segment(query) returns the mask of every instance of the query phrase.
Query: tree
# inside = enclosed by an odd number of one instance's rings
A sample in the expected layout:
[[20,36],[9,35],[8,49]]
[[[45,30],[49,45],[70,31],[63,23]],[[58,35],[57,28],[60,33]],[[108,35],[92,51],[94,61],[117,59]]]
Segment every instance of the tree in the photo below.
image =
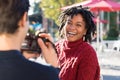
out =
[[115,28],[111,28],[108,33],[107,36],[107,38],[105,39],[110,40],[117,40],[119,35],[119,33],[117,29]]
[[70,5],[78,2],[84,1],[86,0],[42,0],[40,4],[40,8],[41,7],[46,18],[48,18],[53,19],[57,24],[57,20],[59,15],[61,11],[61,9],[62,7]]
[[42,22],[42,11],[40,7],[39,6],[39,2],[35,2],[35,0],[34,1],[32,4],[34,5],[32,5],[33,9],[33,14],[29,15],[29,17],[30,23],[34,21],[35,22],[37,22],[41,24]]

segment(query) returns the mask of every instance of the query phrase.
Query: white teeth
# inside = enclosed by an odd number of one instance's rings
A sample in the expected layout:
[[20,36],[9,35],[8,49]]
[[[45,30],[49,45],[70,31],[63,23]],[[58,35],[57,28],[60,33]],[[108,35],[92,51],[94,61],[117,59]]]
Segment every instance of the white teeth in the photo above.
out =
[[76,33],[72,32],[68,32],[67,36],[70,37],[72,37],[76,35]]
[[68,34],[75,35],[77,33],[72,32],[68,32]]

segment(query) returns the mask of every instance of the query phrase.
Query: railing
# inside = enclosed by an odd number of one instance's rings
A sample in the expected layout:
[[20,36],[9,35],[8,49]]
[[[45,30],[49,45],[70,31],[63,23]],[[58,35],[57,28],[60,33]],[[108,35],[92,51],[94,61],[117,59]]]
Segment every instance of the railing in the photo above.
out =
[[92,42],[91,44],[96,51],[99,52],[109,51],[113,51],[113,44],[118,40],[105,40],[99,43],[99,49],[97,51],[97,42]]

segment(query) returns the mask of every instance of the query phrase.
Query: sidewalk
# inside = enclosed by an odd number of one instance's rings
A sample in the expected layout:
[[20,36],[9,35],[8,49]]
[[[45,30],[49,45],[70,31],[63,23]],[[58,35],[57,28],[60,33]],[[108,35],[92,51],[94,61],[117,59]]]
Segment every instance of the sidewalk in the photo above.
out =
[[102,52],[98,54],[97,53],[99,62],[101,69],[101,73],[103,76],[103,80],[120,80],[120,53],[116,53],[108,51],[109,52]]

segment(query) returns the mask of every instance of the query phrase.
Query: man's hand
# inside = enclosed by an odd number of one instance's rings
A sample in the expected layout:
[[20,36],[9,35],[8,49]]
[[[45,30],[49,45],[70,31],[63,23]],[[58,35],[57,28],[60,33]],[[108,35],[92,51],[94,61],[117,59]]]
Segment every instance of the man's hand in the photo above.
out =
[[[40,37],[38,40],[38,43],[42,51],[42,53],[47,63],[50,64],[55,67],[58,67],[58,61],[57,63],[58,59],[57,54],[51,43],[49,42],[44,43]],[[43,33],[38,36],[44,37],[48,39],[52,42],[52,38],[49,34]]]

